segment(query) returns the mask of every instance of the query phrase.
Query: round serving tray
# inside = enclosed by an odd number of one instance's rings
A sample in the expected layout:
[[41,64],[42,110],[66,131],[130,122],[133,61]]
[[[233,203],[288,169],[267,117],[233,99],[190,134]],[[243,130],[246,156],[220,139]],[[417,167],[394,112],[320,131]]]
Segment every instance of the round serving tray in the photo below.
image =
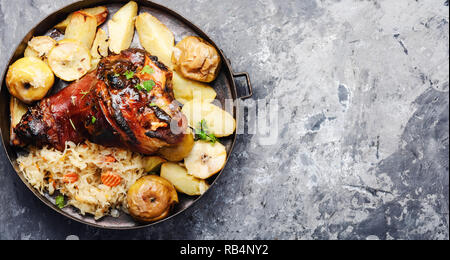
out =
[[[17,60],[23,57],[23,54],[29,40],[34,36],[45,35],[49,35],[55,25],[67,17],[68,14],[81,9],[103,5],[107,6],[110,12],[109,18],[122,6],[128,2],[128,0],[86,0],[73,3],[55,12],[36,25],[23,39],[16,48],[6,67],[2,71],[0,89],[0,136],[5,150],[11,164],[23,182],[41,201],[54,210],[67,217],[84,224],[101,228],[110,229],[136,229],[151,226],[165,221],[179,214],[195,204],[204,196],[195,197],[191,197],[180,194],[180,202],[173,210],[171,216],[158,222],[147,224],[139,223],[135,221],[128,215],[122,212],[118,218],[107,216],[97,221],[90,215],[84,215],[79,214],[78,210],[72,207],[67,207],[63,209],[59,209],[54,203],[54,198],[48,194],[42,195],[29,184],[19,169],[16,161],[18,150],[10,145],[10,112],[9,107],[10,99],[10,95],[4,82],[5,76],[9,66]],[[233,73],[230,62],[224,55],[222,51],[211,39],[208,35],[192,23],[182,16],[171,10],[161,5],[149,1],[141,0],[135,0],[140,6],[139,12],[149,12],[165,24],[173,31],[177,42],[189,35],[199,36],[209,42],[218,49],[223,61],[223,66],[217,79],[211,84],[217,92],[217,100],[224,104],[225,100],[230,99],[234,101],[238,99],[245,99],[252,96],[252,89],[248,73]],[[238,77],[245,77],[247,81],[248,91],[248,95],[240,97],[238,96],[236,86],[234,79]],[[232,152],[236,139],[236,134],[231,136],[220,140],[226,146],[229,158]],[[65,87],[67,84],[59,79],[55,84],[53,93]],[[211,187],[208,191],[212,189],[223,172],[222,170],[219,174],[209,180]],[[136,33],[131,47],[141,48],[138,37]],[[236,120],[236,108],[233,108],[232,113]],[[101,26],[107,29],[106,23]]]

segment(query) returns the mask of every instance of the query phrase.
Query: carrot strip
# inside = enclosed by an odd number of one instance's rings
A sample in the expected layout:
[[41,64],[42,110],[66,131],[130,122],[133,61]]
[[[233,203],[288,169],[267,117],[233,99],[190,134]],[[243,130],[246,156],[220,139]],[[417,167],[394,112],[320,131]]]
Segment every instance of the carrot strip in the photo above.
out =
[[117,161],[116,158],[111,155],[107,155],[109,156],[106,156],[104,160],[106,161],[104,162],[112,162],[110,163],[115,162]]
[[116,174],[112,173],[111,171],[107,171],[107,172],[102,173],[101,178],[102,183],[107,186],[110,187],[115,187],[121,184],[122,178]]
[[74,173],[68,173],[63,176],[63,182],[66,183],[73,183],[77,182],[79,177],[78,174]]

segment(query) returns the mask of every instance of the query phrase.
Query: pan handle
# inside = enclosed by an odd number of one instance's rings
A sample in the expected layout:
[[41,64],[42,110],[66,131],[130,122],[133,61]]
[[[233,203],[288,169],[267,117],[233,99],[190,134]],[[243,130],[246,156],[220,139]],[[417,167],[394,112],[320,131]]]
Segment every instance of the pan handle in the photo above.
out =
[[238,98],[245,100],[251,98],[253,95],[253,90],[249,74],[246,72],[241,72],[239,73],[233,73],[233,77],[236,78],[245,77],[247,82],[248,94],[244,96]]

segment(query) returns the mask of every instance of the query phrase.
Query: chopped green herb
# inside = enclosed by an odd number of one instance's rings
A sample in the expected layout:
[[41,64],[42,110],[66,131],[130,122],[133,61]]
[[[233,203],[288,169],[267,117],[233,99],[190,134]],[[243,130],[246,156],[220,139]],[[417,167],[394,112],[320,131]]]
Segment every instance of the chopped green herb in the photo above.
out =
[[155,103],[150,103],[150,107],[156,107],[158,105]]
[[72,120],[70,118],[69,120],[74,130],[77,131],[77,130]]
[[92,116],[92,121],[91,119],[92,124],[95,124],[97,120],[95,116]]
[[150,92],[156,84],[155,83],[153,80],[148,80],[150,81],[145,81],[144,80],[143,85],[146,91]]
[[116,73],[115,75],[114,73],[114,77],[120,77],[120,74]]
[[150,81],[145,81],[140,84],[136,85],[135,87],[139,90],[147,90],[145,91],[150,92],[156,84],[155,83],[153,80],[148,80]]
[[199,124],[200,128],[201,129],[205,131],[208,131],[208,128],[206,120],[203,119]]
[[61,209],[64,209],[62,208],[66,207],[65,200],[63,195],[58,195],[60,196],[57,196],[55,200],[55,204]]
[[135,74],[134,72],[130,71],[126,71],[124,74],[128,80],[133,78]]
[[89,91],[82,91],[79,93],[83,95],[81,99],[82,100],[88,93],[89,95]]
[[214,134],[210,134],[208,131],[208,129],[206,120],[202,120],[199,124],[199,128],[197,129],[195,129],[196,140],[202,140],[210,142],[213,144],[214,144],[218,141],[216,136]]
[[152,68],[148,65],[147,65],[142,69],[141,74],[153,74],[155,72],[153,68]]

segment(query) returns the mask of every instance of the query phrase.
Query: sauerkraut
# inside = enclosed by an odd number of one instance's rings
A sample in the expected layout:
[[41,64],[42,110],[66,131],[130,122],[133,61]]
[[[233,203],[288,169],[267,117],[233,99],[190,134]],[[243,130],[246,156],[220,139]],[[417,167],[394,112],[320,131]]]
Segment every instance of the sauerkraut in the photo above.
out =
[[[88,213],[94,215],[95,219],[99,219],[118,210],[127,210],[127,191],[137,180],[146,175],[144,168],[145,158],[144,156],[126,150],[115,148],[109,148],[88,142],[78,145],[68,141],[65,151],[61,152],[53,148],[45,147],[40,149],[33,147],[29,147],[29,153],[25,155],[20,155],[17,160],[20,168],[28,182],[42,194],[47,192],[51,195],[58,191],[67,197],[67,205],[71,205],[79,209],[82,215]],[[103,184],[101,180],[101,174],[105,171],[113,171],[122,178],[121,184],[115,187],[109,187]],[[74,173],[78,174],[78,180],[72,183],[64,183],[64,175]],[[115,161],[110,159],[115,157]]]

